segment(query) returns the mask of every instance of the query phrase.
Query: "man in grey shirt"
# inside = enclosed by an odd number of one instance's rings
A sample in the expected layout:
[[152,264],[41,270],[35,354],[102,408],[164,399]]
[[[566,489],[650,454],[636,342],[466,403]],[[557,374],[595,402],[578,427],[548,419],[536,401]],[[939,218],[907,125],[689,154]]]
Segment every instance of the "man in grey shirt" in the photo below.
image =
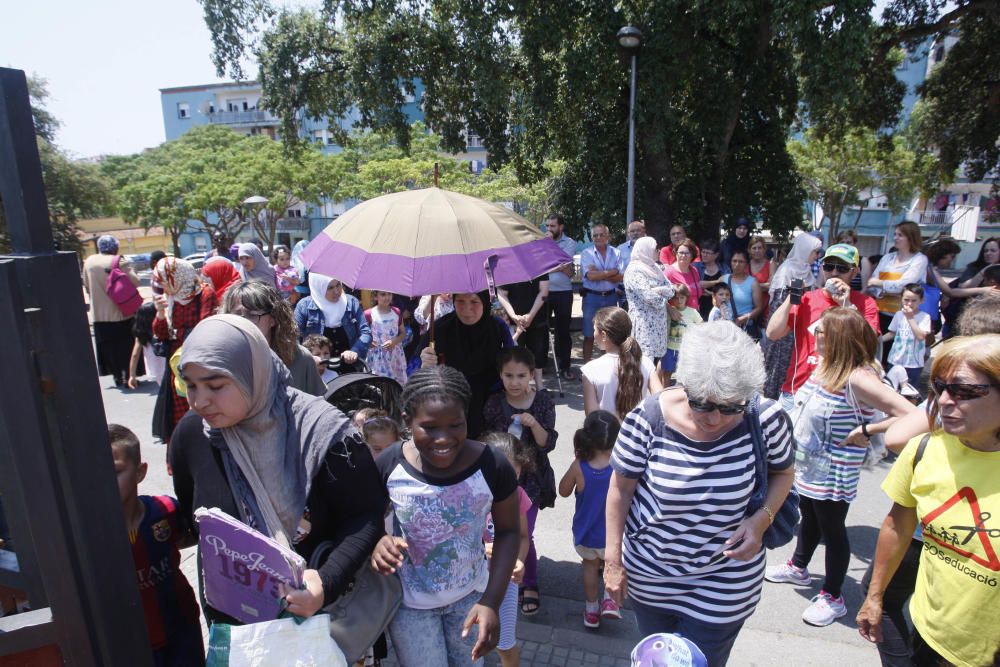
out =
[[[555,329],[555,352],[562,379],[573,380],[577,377],[570,366],[571,349],[570,324],[572,313],[573,296],[571,279],[574,274],[574,267],[572,261],[559,267],[549,274],[549,291],[548,302],[551,308],[551,320]],[[564,234],[564,221],[560,215],[552,213],[546,221],[547,231],[551,237],[568,256],[573,257],[578,243]]]

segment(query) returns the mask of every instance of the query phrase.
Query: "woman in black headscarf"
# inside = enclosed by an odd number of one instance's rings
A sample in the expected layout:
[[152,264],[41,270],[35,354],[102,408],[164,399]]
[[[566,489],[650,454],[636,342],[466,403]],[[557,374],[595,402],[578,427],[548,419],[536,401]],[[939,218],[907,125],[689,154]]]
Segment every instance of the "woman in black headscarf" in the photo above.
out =
[[497,355],[504,347],[513,347],[514,343],[506,324],[500,319],[492,315],[489,293],[484,291],[479,293],[462,293],[453,295],[455,311],[443,317],[435,323],[433,345],[428,344],[421,354],[422,366],[446,365],[461,371],[470,384],[472,391],[468,416],[468,437],[477,438],[483,429],[483,408],[490,393],[501,385],[497,366]]

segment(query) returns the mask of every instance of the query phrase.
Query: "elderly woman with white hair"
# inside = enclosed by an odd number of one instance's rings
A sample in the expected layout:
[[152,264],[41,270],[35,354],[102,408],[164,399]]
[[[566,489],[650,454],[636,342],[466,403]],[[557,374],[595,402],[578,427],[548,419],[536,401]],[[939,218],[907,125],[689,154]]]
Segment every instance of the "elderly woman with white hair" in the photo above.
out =
[[794,482],[792,437],[779,404],[761,397],[757,413],[767,454],[767,493],[763,507],[753,512],[747,511],[755,480],[755,451],[747,407],[763,386],[765,374],[761,350],[749,337],[729,321],[719,321],[693,326],[683,339],[676,375],[677,385],[650,397],[626,416],[612,454],[613,473],[607,500],[605,587],[618,604],[630,596],[642,636],[660,632],[680,633],[699,646],[711,667],[725,665],[737,635],[760,599],[765,566],[762,538]]

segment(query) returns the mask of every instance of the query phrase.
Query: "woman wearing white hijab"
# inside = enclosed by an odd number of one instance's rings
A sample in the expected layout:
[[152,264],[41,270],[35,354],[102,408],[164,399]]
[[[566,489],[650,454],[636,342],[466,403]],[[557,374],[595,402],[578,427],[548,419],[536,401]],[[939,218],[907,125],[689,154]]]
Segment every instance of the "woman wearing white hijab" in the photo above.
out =
[[276,279],[274,270],[261,250],[254,243],[243,243],[239,245],[238,260],[240,265],[239,272],[243,283],[255,280],[265,282],[276,286]]
[[[811,233],[801,233],[794,240],[792,248],[784,262],[779,266],[772,277],[769,291],[770,297],[770,310],[768,320],[773,313],[785,300],[792,282],[797,279],[802,280],[804,292],[813,288],[815,280],[812,270],[812,264],[819,257],[822,247],[822,241]],[[784,337],[767,345],[765,352],[765,366],[767,374],[763,394],[770,398],[777,399],[785,379],[794,348],[794,335],[790,333]]]
[[[291,546],[308,561],[316,547],[329,540],[336,545],[325,562],[305,572],[305,589],[287,594],[288,610],[298,616],[310,616],[342,594],[355,573],[373,549],[383,529],[384,489],[365,441],[343,413],[321,399],[288,387],[289,373],[253,322],[235,315],[218,315],[201,322],[190,334],[181,353],[180,370],[192,409],[175,429],[171,452],[174,484],[180,515],[191,521],[195,507],[216,507],[280,542]],[[234,622],[201,600],[208,622]]]
[[674,295],[674,289],[657,265],[656,241],[653,237],[645,236],[637,240],[632,249],[631,259],[625,271],[623,283],[629,307],[629,315],[632,322],[632,335],[638,342],[643,354],[656,362],[665,354],[667,348],[668,328],[667,301]]
[[299,330],[300,341],[310,334],[322,334],[331,341],[333,355],[339,354],[344,363],[351,364],[365,359],[372,340],[371,330],[357,297],[344,293],[343,285],[340,281],[311,271],[308,278],[310,295],[296,303],[294,318]]

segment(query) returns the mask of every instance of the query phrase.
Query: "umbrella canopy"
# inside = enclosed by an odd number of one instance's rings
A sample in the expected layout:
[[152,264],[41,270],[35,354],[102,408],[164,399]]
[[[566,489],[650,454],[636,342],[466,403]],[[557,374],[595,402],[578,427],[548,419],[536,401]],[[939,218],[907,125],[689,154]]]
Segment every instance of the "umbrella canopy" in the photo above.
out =
[[523,218],[503,207],[466,195],[436,188],[428,188],[390,194],[366,201],[349,210],[332,223],[305,248],[301,257],[309,270],[335,278],[354,288],[383,290],[407,296],[447,293],[479,292],[488,288],[484,262],[495,255],[493,274],[497,286],[530,280],[572,260],[554,241]]

